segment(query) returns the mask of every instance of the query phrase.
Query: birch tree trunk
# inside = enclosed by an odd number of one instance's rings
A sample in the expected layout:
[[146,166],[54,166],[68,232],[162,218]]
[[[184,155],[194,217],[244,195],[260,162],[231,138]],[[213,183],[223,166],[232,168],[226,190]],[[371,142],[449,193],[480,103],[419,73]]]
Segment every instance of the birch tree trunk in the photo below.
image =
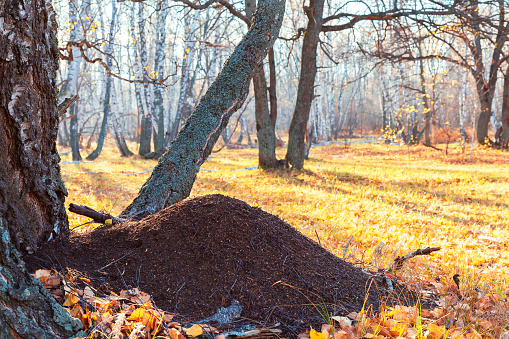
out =
[[[110,101],[112,81],[113,81],[112,77],[108,75],[107,77],[105,94],[103,106],[103,117],[100,130],[96,148],[88,157],[87,155],[87,160],[95,160],[100,154],[102,150],[107,132],[108,123],[108,119],[110,111]],[[116,7],[116,1],[112,1],[112,16],[110,25],[110,29],[108,47],[106,61],[107,66],[110,71],[112,67],[112,59],[114,40],[115,39],[114,35],[115,29],[117,8]]]
[[228,59],[219,75],[203,97],[172,143],[169,150],[160,159],[151,176],[141,189],[138,195],[130,205],[122,212],[121,216],[133,219],[138,219],[156,212],[186,198],[190,193],[200,167],[210,154],[222,131],[226,126],[232,114],[240,108],[248,95],[249,87],[253,74],[265,57],[277,38],[281,27],[285,8],[285,0],[260,0],[251,28]]
[[[81,53],[78,48],[73,46],[71,49],[73,54],[73,61],[68,62],[68,72],[66,82],[61,91],[60,101],[67,97],[72,97],[78,93],[77,88],[78,81],[81,67],[82,57]],[[79,149],[78,120],[78,112],[77,105],[73,104],[70,109],[71,113],[75,115],[70,120],[70,144],[72,151],[72,161],[81,161],[82,159]],[[79,13],[80,21],[76,12],[77,6],[75,0],[70,0],[69,5],[70,9],[69,14],[69,22],[82,22],[82,20],[86,22],[86,19],[80,19],[88,17],[89,14],[90,0],[83,0],[80,7]],[[70,41],[79,41],[83,40],[84,36],[83,28],[81,24],[74,24],[71,30],[69,38]]]
[[66,236],[69,231],[64,202],[67,193],[60,174],[59,157],[56,148],[56,141],[59,118],[56,109],[57,98],[56,83],[56,72],[58,68],[58,49],[55,32],[57,27],[54,11],[49,1],[39,0],[25,0],[22,5],[16,0],[5,0],[0,3],[0,151],[0,245],[0,338],[32,339],[37,338],[66,338],[75,334],[81,327],[81,321],[72,318],[43,287],[40,281],[36,281],[25,269],[20,253],[34,251],[54,236]]
[[142,125],[142,134],[145,132],[144,139],[147,144],[144,146],[148,148],[148,154],[151,150],[150,140],[151,141],[154,125],[155,127],[155,122],[153,114],[153,103],[152,94],[149,82],[151,81],[148,71],[148,62],[145,29],[145,19],[144,12],[145,2],[139,2],[138,18],[139,38],[139,42],[137,45],[139,49],[142,77],[143,81],[144,95],[146,110],[144,125]]
[[177,105],[177,109],[170,136],[170,142],[175,139],[180,127],[181,122],[188,98],[188,89],[190,81],[190,73],[192,65],[195,48],[194,36],[195,36],[197,16],[199,12],[197,11],[193,11],[193,19],[186,15],[185,22],[186,29],[185,40],[187,42],[184,47],[184,54],[182,62],[181,84],[178,102]]
[[[146,118],[143,104],[142,95],[142,85],[136,81],[135,86],[135,96],[137,105],[138,117],[138,121],[142,120],[140,124],[140,140],[138,154],[143,155],[150,153],[150,142],[151,134],[147,128],[146,123]],[[134,46],[133,51],[134,61],[135,77],[142,77],[142,73],[138,53],[138,48],[137,44],[139,44],[138,38],[136,37],[135,24],[135,4],[136,3],[132,2],[131,7],[131,21],[130,31]]]
[[[167,1],[165,0],[160,3],[160,10],[158,13],[156,29],[156,46],[154,67],[155,79],[160,83],[164,78],[165,43],[166,37],[166,20],[168,12]],[[163,146],[165,136],[164,111],[164,89],[162,85],[155,85],[154,92],[154,113],[158,128],[157,136],[157,140],[154,144],[154,149],[157,150]]]
[[113,115],[113,132],[114,130],[116,144],[122,157],[127,157],[133,155],[133,154],[129,149],[125,140],[120,116],[119,111],[117,97],[115,87],[115,82],[111,80],[111,95],[110,110]]

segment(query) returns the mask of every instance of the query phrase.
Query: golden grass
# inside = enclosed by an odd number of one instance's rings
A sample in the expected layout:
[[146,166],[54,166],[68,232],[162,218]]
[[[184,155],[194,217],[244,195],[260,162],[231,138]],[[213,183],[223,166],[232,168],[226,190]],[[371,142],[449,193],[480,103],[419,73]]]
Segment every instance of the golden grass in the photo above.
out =
[[[321,244],[335,254],[343,256],[346,242],[353,236],[348,248],[347,259],[386,268],[393,256],[429,246],[441,246],[442,250],[430,256],[414,259],[407,273],[426,280],[439,275],[450,281],[453,274],[463,274],[463,280],[481,286],[490,286],[495,292],[503,293],[509,286],[509,152],[475,147],[473,157],[462,153],[458,145],[449,147],[449,155],[426,147],[415,147],[359,144],[348,147],[334,145],[312,148],[304,171],[264,171],[256,169],[237,170],[257,165],[257,149],[224,150],[213,155],[201,168],[215,171],[200,171],[191,196],[219,193],[240,199],[278,216],[311,238],[319,237]],[[119,157],[111,140],[100,157],[94,163],[62,164],[62,174],[69,192],[68,203],[82,204],[117,215],[131,202],[150,173],[134,174],[149,170],[156,165],[156,161]],[[78,226],[89,219],[69,214],[71,228]],[[278,156],[282,158],[285,150],[278,150]],[[64,155],[62,161],[69,161],[69,155]],[[87,229],[88,225],[77,229]]]

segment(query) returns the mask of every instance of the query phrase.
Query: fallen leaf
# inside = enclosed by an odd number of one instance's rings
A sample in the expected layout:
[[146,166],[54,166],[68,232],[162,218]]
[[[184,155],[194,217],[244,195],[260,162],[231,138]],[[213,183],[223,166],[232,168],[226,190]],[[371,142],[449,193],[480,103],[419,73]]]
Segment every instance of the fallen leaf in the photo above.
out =
[[46,279],[50,277],[51,276],[51,272],[50,270],[38,269],[40,270],[36,270],[36,271],[33,275],[35,278],[40,279],[43,284],[45,283]]
[[137,321],[148,327],[152,330],[155,328],[157,322],[157,318],[149,311],[145,310],[145,309],[140,307],[140,308],[135,309],[129,317],[128,320],[133,321]]
[[427,339],[442,339],[447,330],[444,328],[435,324],[432,323],[428,325],[427,328],[429,332]]
[[203,329],[200,325],[196,324],[195,324],[189,328],[184,328],[184,332],[189,336],[195,337],[199,336],[203,334]]
[[67,294],[65,298],[65,300],[63,304],[64,307],[71,307],[77,303],[80,299],[79,297],[74,295],[75,294]]
[[323,333],[319,332],[318,332],[311,327],[309,335],[311,339],[327,339]]

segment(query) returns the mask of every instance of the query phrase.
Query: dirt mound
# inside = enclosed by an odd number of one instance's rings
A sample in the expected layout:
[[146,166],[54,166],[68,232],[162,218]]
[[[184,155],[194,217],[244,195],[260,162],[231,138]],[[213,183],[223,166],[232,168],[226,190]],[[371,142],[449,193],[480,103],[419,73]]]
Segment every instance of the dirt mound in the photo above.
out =
[[[326,304],[333,313],[342,314],[360,310],[364,303],[378,309],[381,299],[388,293],[366,273],[350,264],[342,261],[297,231],[279,218],[238,200],[220,195],[209,195],[185,201],[170,207],[141,221],[101,228],[86,234],[71,233],[70,243],[55,243],[27,260],[28,269],[34,270],[43,266],[61,268],[70,267],[86,274],[94,279],[94,285],[102,284],[117,292],[128,287],[137,287],[150,294],[158,307],[196,319],[204,318],[213,314],[217,308],[234,299],[238,300],[243,308],[242,316],[250,319],[276,321],[295,324],[295,320],[303,321],[307,324],[317,321],[320,315],[313,303],[319,308]],[[369,286],[372,293],[366,298],[366,292]]]

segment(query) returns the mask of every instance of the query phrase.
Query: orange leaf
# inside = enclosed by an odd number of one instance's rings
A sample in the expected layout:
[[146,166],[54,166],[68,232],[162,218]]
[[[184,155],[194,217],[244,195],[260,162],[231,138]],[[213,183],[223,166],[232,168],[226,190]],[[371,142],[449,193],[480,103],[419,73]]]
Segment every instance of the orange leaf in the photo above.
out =
[[151,330],[154,329],[157,323],[157,319],[153,314],[146,310],[142,308],[137,308],[137,309],[133,311],[133,312],[128,319],[128,320],[141,322],[143,325],[149,327]]
[[67,294],[65,298],[65,300],[63,304],[64,307],[71,307],[77,303],[77,302],[81,299],[73,294]]
[[184,328],[184,332],[189,336],[195,337],[199,336],[203,334],[203,329],[200,325],[196,324],[195,324],[189,328]]

